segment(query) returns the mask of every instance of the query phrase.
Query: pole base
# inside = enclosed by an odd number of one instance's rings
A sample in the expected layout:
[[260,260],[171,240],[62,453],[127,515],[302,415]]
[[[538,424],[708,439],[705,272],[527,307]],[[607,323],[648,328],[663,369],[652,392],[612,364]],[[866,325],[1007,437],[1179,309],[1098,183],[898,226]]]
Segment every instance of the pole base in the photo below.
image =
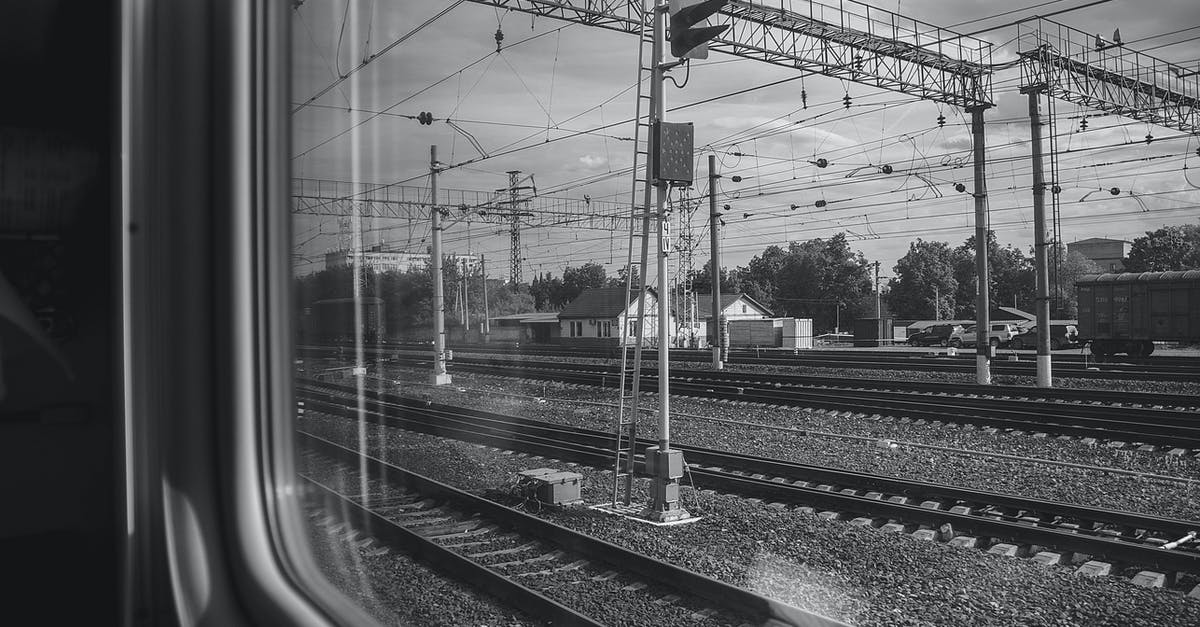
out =
[[977,383],[981,385],[989,385],[992,383],[990,367],[990,360],[988,356],[984,355],[977,355]]
[[1040,388],[1048,388],[1052,387],[1051,355],[1037,355],[1037,376],[1036,374],[1037,381],[1036,385]]
[[443,373],[441,374],[436,374],[432,376],[431,381],[433,385],[447,385],[451,383],[451,376],[447,373]]
[[657,446],[650,446],[645,450],[646,472],[652,475],[651,490],[651,505],[644,514],[647,519],[657,522],[673,522],[690,518],[690,514],[680,505],[679,494],[680,486],[679,479],[683,476],[684,464],[682,450],[662,450]]

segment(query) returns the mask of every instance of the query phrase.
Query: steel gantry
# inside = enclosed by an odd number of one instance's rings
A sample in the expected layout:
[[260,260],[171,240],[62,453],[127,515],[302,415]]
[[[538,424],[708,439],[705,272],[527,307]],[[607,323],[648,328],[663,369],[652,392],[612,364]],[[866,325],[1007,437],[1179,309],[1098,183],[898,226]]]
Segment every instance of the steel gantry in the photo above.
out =
[[1043,173],[1039,97],[1055,98],[1190,133],[1200,132],[1200,73],[1124,47],[1114,33],[1114,41],[1108,41],[1044,18],[1038,18],[1018,24],[1018,53],[1021,63],[1021,92],[1028,95],[1033,169],[1034,232],[1037,290],[1036,308],[1038,336],[1037,353],[1037,385],[1044,388],[1052,385],[1049,326],[1049,289],[1047,247],[1059,245],[1060,233],[1047,242],[1045,227],[1045,197],[1048,186],[1054,195],[1062,190],[1057,181],[1046,181]]
[[[992,106],[991,43],[850,0],[801,1],[785,0],[777,6],[732,0],[708,21],[714,26],[729,25],[725,32],[709,42],[709,49],[737,56],[896,91],[969,109]],[[642,22],[651,18],[643,12],[640,1],[618,0],[470,0],[475,3],[633,34],[642,33]]]
[[1018,54],[1021,58],[1022,90],[1043,88],[1049,96],[1077,104],[1190,133],[1200,132],[1200,73],[1154,57],[1128,49],[1118,42],[1111,42],[1044,18],[1022,22],[1018,28]]
[[449,220],[482,222],[512,227],[515,221],[522,226],[536,228],[555,227],[612,231],[627,228],[629,218],[627,205],[616,202],[545,195],[520,197],[516,200],[521,210],[515,210],[513,197],[505,187],[500,193],[468,190],[438,189],[436,199],[431,198],[430,187],[398,185],[388,185],[313,179],[292,179],[293,214],[327,216],[347,216],[356,215],[382,219],[429,220],[431,208],[437,205]]
[[[729,27],[707,43],[709,49],[740,57],[890,90],[964,108],[971,116],[974,163],[974,190],[977,274],[987,277],[987,210],[983,112],[992,106],[992,43],[850,0],[780,0],[778,7],[738,0],[728,0],[718,13],[709,18],[709,25]],[[648,11],[643,0],[470,0],[475,3],[638,35],[642,37],[662,6],[660,0],[651,0]],[[979,333],[976,346],[977,382],[991,384],[990,361],[993,352],[987,332]],[[988,281],[979,280],[976,301],[978,329],[990,328]]]

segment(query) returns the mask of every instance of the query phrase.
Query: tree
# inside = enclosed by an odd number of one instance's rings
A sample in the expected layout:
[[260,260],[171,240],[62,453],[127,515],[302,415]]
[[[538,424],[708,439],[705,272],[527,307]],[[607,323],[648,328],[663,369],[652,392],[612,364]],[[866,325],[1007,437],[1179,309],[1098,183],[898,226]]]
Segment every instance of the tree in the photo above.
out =
[[[535,311],[535,302],[527,286],[521,285],[510,285],[501,279],[489,279],[487,283],[488,291],[488,315],[492,317],[530,312]],[[475,299],[472,304],[479,301]]]
[[768,246],[760,255],[753,257],[747,266],[738,268],[735,272],[740,278],[740,287],[743,292],[770,309],[776,309],[776,282],[788,254],[780,247],[776,245]]
[[760,260],[759,273],[766,267],[777,264],[773,282],[772,308],[778,313],[789,316],[812,318],[817,329],[832,329],[840,325],[844,328],[852,318],[874,316],[872,267],[860,252],[852,251],[844,233],[839,233],[828,239],[819,238],[802,242],[792,242],[782,257]]
[[558,311],[564,306],[563,295],[563,284],[561,279],[552,276],[547,272],[540,276],[536,276],[530,286],[530,293],[534,301],[536,311]]
[[[617,276],[607,279],[605,287],[612,287],[625,288],[628,274],[626,267],[620,267],[617,271]],[[633,280],[630,286],[632,290],[637,291],[640,279],[640,275],[636,265],[633,268]]]
[[[1032,260],[1015,247],[1008,245],[1002,248],[996,239],[995,231],[988,231],[987,240],[989,285],[989,303],[993,306],[1017,306],[1032,310],[1036,288]],[[975,258],[975,238],[972,234],[956,252],[954,277],[958,284],[955,295],[956,305],[955,318],[974,318],[977,314],[975,305],[977,293]]]
[[562,296],[565,305],[573,300],[586,289],[602,287],[606,282],[606,273],[602,265],[593,262],[589,262],[577,268],[569,267],[564,269],[562,284],[563,289]]
[[956,308],[955,294],[958,290],[958,282],[955,276],[956,253],[947,242],[924,241],[918,238],[903,257],[899,259],[893,269],[895,276],[889,283],[887,302],[893,313],[900,318],[916,318],[953,319]]
[[[691,278],[692,280],[693,290],[697,293],[707,293],[711,294],[712,290],[711,269],[711,263],[703,265],[700,269],[694,272]],[[722,294],[730,294],[740,292],[740,283],[737,273],[726,268],[722,268],[720,274],[720,286]]]
[[1054,318],[1065,319],[1074,319],[1078,317],[1077,302],[1077,292],[1074,284],[1080,277],[1090,274],[1097,274],[1102,272],[1100,267],[1077,250],[1066,254],[1064,248],[1060,246],[1059,250],[1060,260],[1057,276],[1057,282],[1058,308],[1054,314]]
[[1125,261],[1126,270],[1132,272],[1165,271],[1200,268],[1200,225],[1166,226],[1155,231],[1147,231],[1146,235],[1133,240],[1130,251]]

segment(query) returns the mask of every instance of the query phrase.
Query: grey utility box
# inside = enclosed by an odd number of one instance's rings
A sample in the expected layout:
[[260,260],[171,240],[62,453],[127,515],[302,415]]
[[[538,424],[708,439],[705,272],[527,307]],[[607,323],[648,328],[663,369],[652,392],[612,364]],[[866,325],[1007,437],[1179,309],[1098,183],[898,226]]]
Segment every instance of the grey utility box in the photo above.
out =
[[520,472],[524,484],[532,489],[538,501],[548,504],[557,505],[566,505],[578,503],[582,501],[580,493],[581,475],[577,473],[560,471],[550,468],[540,468]]

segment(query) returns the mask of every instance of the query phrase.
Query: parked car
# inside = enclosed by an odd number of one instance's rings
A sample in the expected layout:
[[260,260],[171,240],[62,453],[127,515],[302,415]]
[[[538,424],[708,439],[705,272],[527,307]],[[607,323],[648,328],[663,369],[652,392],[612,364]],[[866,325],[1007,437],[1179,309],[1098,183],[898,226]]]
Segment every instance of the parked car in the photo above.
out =
[[[996,323],[990,325],[990,330],[988,334],[990,345],[994,347],[1002,346],[1007,344],[1020,333],[1018,326],[1008,323]],[[970,325],[961,331],[953,333],[950,337],[949,344],[954,347],[971,346],[977,342],[976,325]]]
[[[1050,324],[1050,350],[1058,350],[1062,348],[1071,348],[1078,345],[1078,333],[1076,325],[1066,324]],[[1015,349],[1036,348],[1038,340],[1037,326],[1034,326],[1015,337],[1010,343],[1009,347]]]
[[952,324],[937,324],[915,333],[906,340],[909,345],[916,346],[948,346],[951,335],[955,332],[963,329],[962,325]]

